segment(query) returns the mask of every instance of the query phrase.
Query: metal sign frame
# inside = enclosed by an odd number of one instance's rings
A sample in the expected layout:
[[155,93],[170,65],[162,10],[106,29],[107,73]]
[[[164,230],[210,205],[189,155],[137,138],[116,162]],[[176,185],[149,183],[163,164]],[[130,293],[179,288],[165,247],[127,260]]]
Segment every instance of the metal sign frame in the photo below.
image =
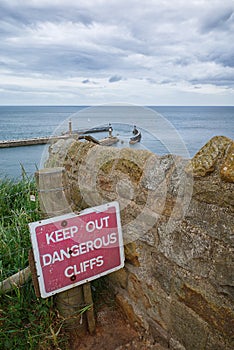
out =
[[86,209],[79,214],[71,213],[31,223],[29,225],[34,256],[41,297],[45,298],[93,280],[118,270],[124,266],[124,252],[119,203],[115,201],[91,208]]

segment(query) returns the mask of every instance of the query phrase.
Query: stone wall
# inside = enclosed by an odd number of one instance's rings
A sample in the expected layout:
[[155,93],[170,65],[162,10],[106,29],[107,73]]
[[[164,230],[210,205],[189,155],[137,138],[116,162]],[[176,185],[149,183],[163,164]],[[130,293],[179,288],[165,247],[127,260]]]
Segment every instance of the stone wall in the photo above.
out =
[[132,323],[149,331],[158,341],[172,349],[211,350],[234,349],[234,219],[233,215],[234,193],[233,141],[224,137],[215,137],[206,144],[191,161],[171,155],[159,157],[147,151],[111,148],[85,143],[61,140],[52,146],[48,166],[65,166],[69,187],[68,201],[73,211],[79,211],[89,206],[99,205],[107,201],[118,200],[121,208],[121,219],[124,237],[126,262],[124,268],[110,275],[108,279],[116,294],[116,299]]

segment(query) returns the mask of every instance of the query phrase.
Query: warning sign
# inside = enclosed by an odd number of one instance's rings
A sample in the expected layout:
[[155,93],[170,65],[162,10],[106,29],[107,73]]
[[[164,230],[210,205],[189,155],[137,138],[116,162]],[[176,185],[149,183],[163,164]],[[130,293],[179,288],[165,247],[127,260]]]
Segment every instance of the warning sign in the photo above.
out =
[[119,206],[118,202],[112,202],[100,206],[84,210],[78,215],[72,213],[32,223],[29,224],[33,249],[41,296],[44,298],[90,281],[117,270],[124,266],[124,253]]

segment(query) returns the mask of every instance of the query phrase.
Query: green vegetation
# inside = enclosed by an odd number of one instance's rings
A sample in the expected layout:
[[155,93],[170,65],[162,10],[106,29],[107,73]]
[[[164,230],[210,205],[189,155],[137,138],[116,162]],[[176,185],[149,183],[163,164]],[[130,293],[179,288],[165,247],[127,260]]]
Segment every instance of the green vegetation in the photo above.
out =
[[[44,299],[38,298],[35,295],[31,279],[21,287],[14,287],[12,291],[6,293],[0,292],[0,349],[34,349],[46,350],[51,349],[66,349],[66,340],[62,330],[63,321],[57,315],[53,306],[53,298]],[[0,180],[0,282],[8,277],[28,266],[28,252],[31,247],[28,225],[29,222],[37,221],[40,217],[38,202],[36,194],[35,182],[25,178],[23,180],[16,183],[8,179]],[[35,201],[30,200],[30,195],[35,195]]]

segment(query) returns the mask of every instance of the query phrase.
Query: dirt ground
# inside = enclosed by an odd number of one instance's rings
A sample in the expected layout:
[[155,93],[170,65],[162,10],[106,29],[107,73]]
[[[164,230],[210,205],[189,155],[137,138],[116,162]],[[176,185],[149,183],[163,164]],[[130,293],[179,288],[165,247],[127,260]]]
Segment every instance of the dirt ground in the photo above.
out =
[[123,313],[112,299],[110,300],[110,296],[104,295],[100,303],[100,299],[96,308],[96,330],[94,335],[87,334],[81,338],[77,336],[77,334],[72,333],[70,342],[71,350],[122,350],[166,350],[160,344],[156,344],[153,339],[146,331],[138,331],[131,326]]

